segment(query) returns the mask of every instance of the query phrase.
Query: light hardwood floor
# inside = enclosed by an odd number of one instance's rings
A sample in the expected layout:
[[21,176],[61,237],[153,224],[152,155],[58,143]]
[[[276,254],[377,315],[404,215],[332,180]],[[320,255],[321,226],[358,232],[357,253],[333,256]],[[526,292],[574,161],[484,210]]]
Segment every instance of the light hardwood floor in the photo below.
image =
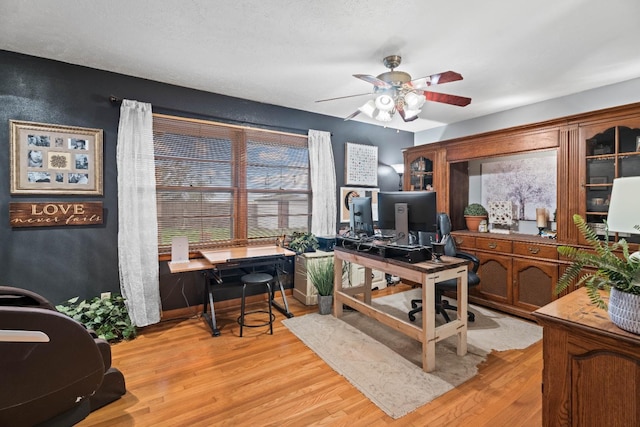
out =
[[[213,338],[203,320],[193,311],[194,317],[167,321],[143,329],[135,340],[112,345],[113,365],[124,373],[128,392],[121,399],[89,415],[79,426],[388,426],[541,426],[542,342],[537,343],[526,349],[492,353],[480,367],[478,375],[446,394],[398,420],[390,418],[342,377],[336,373],[291,333],[281,322],[285,317],[277,311],[273,337],[265,332],[267,328],[245,328],[244,337],[240,338],[236,319],[239,309],[233,307],[218,311],[218,322],[222,330],[221,336]],[[290,310],[297,316],[316,311],[317,307],[308,307],[289,297]],[[402,290],[402,284],[378,292],[387,293]]]

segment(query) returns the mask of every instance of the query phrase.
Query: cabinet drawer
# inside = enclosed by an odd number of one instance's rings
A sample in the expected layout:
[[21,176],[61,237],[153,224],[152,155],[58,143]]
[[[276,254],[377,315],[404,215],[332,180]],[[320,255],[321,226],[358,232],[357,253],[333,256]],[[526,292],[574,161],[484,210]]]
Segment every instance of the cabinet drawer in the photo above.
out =
[[476,238],[476,248],[479,250],[486,250],[498,252],[502,252],[511,253],[512,249],[512,241],[494,239],[488,238]]
[[534,243],[520,242],[513,242],[513,253],[515,254],[529,256],[552,259],[558,259],[558,254],[556,246],[545,245],[541,244]]
[[455,235],[454,238],[457,248],[462,249],[471,250],[475,249],[476,239],[475,237],[471,236],[465,236]]

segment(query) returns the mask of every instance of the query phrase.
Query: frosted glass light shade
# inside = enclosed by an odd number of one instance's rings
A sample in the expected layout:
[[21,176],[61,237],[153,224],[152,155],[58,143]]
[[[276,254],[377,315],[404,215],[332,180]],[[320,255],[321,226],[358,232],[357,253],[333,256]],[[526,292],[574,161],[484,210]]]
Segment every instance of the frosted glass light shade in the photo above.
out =
[[394,101],[392,97],[388,95],[381,95],[376,98],[375,103],[376,108],[377,108],[381,111],[385,112],[389,112],[393,109],[395,105]]
[[359,107],[359,111],[371,118],[373,119],[376,108],[375,103],[372,99],[363,105],[364,106]]

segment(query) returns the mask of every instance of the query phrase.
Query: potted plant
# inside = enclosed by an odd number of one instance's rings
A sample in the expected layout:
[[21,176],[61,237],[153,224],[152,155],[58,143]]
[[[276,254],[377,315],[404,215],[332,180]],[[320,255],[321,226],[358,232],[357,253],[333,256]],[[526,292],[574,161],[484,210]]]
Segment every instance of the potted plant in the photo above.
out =
[[[602,309],[608,309],[609,316],[613,323],[622,329],[633,333],[640,334],[640,252],[629,253],[628,244],[625,239],[621,239],[617,242],[610,243],[608,239],[608,227],[605,220],[605,239],[601,240],[595,232],[580,215],[574,215],[572,219],[592,249],[588,250],[566,246],[561,246],[557,249],[560,254],[572,260],[573,264],[566,270],[556,285],[556,293],[560,293],[577,280],[576,286],[584,285],[592,303]],[[611,291],[608,306],[598,291],[602,289]],[[588,270],[578,279],[579,275],[584,267],[591,267],[597,270]]]
[[95,297],[89,301],[83,300],[78,302],[79,298],[75,297],[56,307],[58,311],[68,316],[81,323],[87,328],[95,332],[99,338],[112,342],[118,342],[122,340],[129,340],[135,338],[136,334],[136,328],[132,323],[125,305],[125,299],[119,295],[112,294],[110,297],[106,298]]
[[465,207],[464,211],[464,215],[467,227],[471,231],[478,231],[479,225],[482,220],[486,220],[488,217],[488,212],[481,204],[477,203],[472,203]]
[[313,233],[307,232],[293,232],[289,244],[289,248],[299,254],[307,252],[314,252],[318,247],[318,242],[316,237]]
[[[318,294],[318,305],[320,314],[329,314],[331,311],[331,307],[333,299],[334,279],[334,260],[332,256],[331,258],[321,259],[309,264],[307,268],[308,270],[309,279],[315,288]],[[343,264],[343,274],[344,272],[344,268],[345,264]]]

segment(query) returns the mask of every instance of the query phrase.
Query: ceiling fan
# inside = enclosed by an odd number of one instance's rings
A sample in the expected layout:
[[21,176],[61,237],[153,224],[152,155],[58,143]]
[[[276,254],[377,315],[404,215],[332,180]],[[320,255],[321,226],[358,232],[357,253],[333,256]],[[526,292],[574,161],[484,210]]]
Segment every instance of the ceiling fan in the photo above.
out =
[[[383,64],[391,70],[381,74],[376,77],[364,74],[356,74],[352,76],[374,85],[373,92],[377,97],[368,101],[352,114],[344,119],[347,120],[351,119],[362,113],[373,119],[386,122],[391,121],[397,111],[406,123],[417,119],[423,105],[426,100],[464,107],[471,102],[471,98],[433,92],[424,90],[430,86],[456,81],[464,79],[459,73],[448,71],[412,80],[408,73],[395,70],[401,64],[401,58],[398,54],[384,57]],[[368,95],[372,93],[367,93],[320,100],[315,102],[323,102],[360,96]]]

